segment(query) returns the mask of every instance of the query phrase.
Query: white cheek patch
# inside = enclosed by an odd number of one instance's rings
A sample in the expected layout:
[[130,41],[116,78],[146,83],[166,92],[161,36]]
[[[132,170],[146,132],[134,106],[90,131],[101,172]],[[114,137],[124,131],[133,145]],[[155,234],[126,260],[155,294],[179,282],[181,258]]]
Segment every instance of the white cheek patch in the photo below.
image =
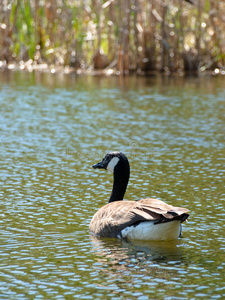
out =
[[114,171],[114,169],[117,164],[119,160],[119,158],[117,157],[113,157],[113,158],[109,163],[107,167],[107,171],[108,170],[113,173]]

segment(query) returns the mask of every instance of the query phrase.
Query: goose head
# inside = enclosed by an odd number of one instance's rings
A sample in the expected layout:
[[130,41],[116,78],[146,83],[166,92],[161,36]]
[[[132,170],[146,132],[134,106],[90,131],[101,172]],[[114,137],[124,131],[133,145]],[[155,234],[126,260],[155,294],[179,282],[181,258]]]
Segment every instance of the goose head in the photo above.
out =
[[114,173],[115,167],[118,165],[120,169],[129,165],[129,163],[127,157],[121,152],[114,151],[116,152],[111,152],[106,154],[104,158],[99,162],[92,166],[95,169],[104,169],[108,170],[113,173]]
[[108,170],[113,173],[114,177],[113,189],[112,190],[111,196],[109,200],[109,202],[121,200],[123,200],[124,194],[125,194],[127,185],[129,180],[130,170],[129,162],[127,158],[122,152],[116,152],[111,152],[106,154],[104,158],[99,162],[94,165],[93,166],[94,169],[103,169]]

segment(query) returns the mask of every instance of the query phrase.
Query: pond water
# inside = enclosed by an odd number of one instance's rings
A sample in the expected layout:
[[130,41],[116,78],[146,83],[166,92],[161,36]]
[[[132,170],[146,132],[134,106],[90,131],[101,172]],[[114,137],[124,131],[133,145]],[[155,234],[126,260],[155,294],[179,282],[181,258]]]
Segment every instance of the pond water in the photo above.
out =
[[[225,299],[225,190],[224,186],[225,140],[225,77],[219,77],[124,77],[102,77],[20,72],[0,72],[0,179],[1,183],[0,196],[0,299],[7,299],[161,299]],[[95,238],[89,234],[88,226],[93,214],[109,200],[113,176],[103,170],[94,170],[90,167],[111,150],[124,151],[130,160],[131,176],[125,199],[135,200],[145,197],[156,197],[176,206],[187,207],[190,211],[189,221],[183,227],[182,239],[172,242],[145,242]]]

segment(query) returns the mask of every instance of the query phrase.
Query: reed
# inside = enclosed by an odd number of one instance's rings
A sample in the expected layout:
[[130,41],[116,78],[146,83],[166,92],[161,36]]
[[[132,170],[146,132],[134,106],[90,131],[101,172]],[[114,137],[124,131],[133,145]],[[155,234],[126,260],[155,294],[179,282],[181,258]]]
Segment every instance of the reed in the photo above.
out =
[[157,70],[165,72],[210,70],[215,68],[224,69],[225,63],[225,24],[224,20],[225,2],[216,0],[195,0],[191,5],[191,1],[169,0],[75,0],[2,0],[0,4],[0,56],[1,66],[13,63],[23,64],[28,61],[33,65],[47,64],[57,66],[69,66],[76,69],[101,69],[114,68],[118,74],[127,74],[131,72],[149,72]]

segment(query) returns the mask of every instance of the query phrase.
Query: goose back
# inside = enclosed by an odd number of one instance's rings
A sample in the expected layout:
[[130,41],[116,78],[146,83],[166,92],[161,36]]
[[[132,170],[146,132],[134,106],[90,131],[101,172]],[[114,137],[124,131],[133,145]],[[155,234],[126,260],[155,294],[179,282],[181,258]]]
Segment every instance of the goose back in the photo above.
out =
[[90,224],[90,231],[94,234],[100,237],[116,237],[120,236],[123,229],[133,225],[136,225],[143,222],[150,221],[154,222],[154,225],[157,226],[157,224],[169,222],[177,220],[181,222],[185,221],[188,217],[188,210],[184,208],[176,207],[169,205],[162,201],[157,199],[146,198],[138,201],[118,201],[109,203],[98,210],[93,217]]

